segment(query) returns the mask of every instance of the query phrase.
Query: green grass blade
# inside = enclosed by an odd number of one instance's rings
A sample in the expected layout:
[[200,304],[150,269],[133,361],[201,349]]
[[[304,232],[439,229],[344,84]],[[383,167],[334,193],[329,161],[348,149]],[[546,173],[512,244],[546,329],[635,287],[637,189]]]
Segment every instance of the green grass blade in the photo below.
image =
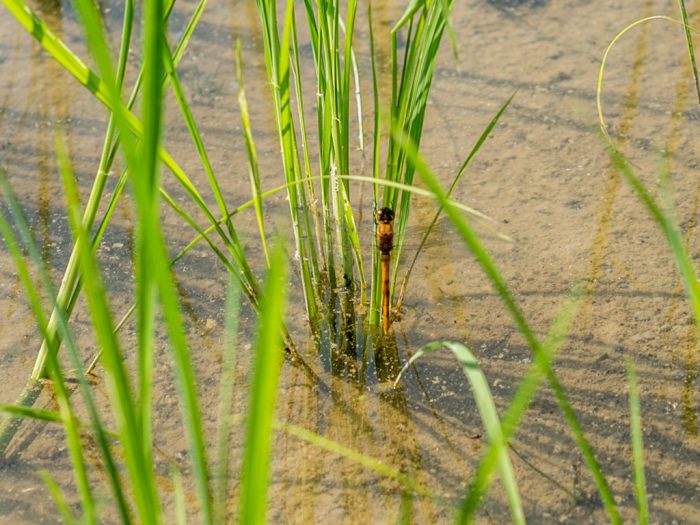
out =
[[[586,293],[585,287],[580,285],[573,288],[560,307],[556,316],[542,345],[542,352],[535,355],[533,362],[528,369],[516,391],[501,421],[503,430],[503,441],[502,446],[506,446],[511,437],[515,435],[519,424],[533,399],[542,382],[546,377],[544,370],[548,367],[565,341],[574,320],[580,308],[581,302]],[[482,495],[486,493],[492,474],[497,467],[498,451],[499,445],[491,445],[481,460],[461,510],[461,522],[468,522],[476,511]]]
[[[114,114],[127,160],[127,164],[131,166],[139,165],[135,161],[135,148],[132,133],[138,138],[143,137],[143,127],[141,122],[124,107],[117,92],[109,87],[109,82],[105,82],[85,65],[21,0],[2,0],[17,19],[62,66],[69,72]],[[197,190],[186,174],[169,153],[164,148],[159,148],[158,153],[161,160],[170,170],[189,196],[213,225],[217,225],[216,231],[229,248],[231,243]],[[91,12],[86,0],[79,0],[78,6],[87,11],[86,26],[100,26],[97,15]],[[90,42],[100,48],[99,31],[92,29]],[[108,61],[108,54],[105,48],[95,53],[98,59]],[[109,73],[113,68],[107,64],[102,68]],[[245,263],[237,259],[237,263],[242,264],[241,268],[245,271]]]
[[14,415],[48,422],[61,423],[61,417],[59,413],[53,410],[39,409],[34,407],[17,405],[0,405],[0,412],[3,412]]
[[[103,352],[103,361],[108,374],[107,379],[114,416],[117,422],[139,515],[139,522],[157,522],[160,513],[151,463],[146,461],[148,445],[144,448],[137,412],[119,343],[114,332],[114,327],[104,288],[95,257],[91,249],[81,249],[80,259],[84,288],[98,343]],[[81,223],[75,181],[64,170],[63,177],[69,204],[69,218],[77,241],[89,247],[88,235]]]
[[232,413],[237,347],[237,336],[240,311],[240,290],[235,280],[231,279],[228,286],[226,306],[226,320],[221,372],[220,376],[216,449],[216,458],[214,485],[214,509],[217,523],[225,523],[229,481],[229,465],[231,428],[234,423],[234,418]]
[[[586,463],[590,470],[602,500],[610,519],[615,524],[622,522],[610,488],[590,445],[561,385],[548,362],[542,358],[544,352],[541,344],[535,336],[521,311],[510,292],[505,281],[483,245],[464,218],[450,202],[437,180],[408,137],[395,127],[393,133],[398,144],[404,149],[410,162],[414,164],[422,180],[435,196],[437,203],[442,206],[465,244],[471,251],[496,290],[515,323],[525,338],[537,362],[541,365],[568,425],[572,431]],[[477,503],[466,498],[460,521],[465,522],[467,518],[467,510],[473,509],[472,505]]]
[[[120,476],[111,453],[106,434],[101,422],[91,390],[83,372],[81,359],[67,323],[67,315],[62,309],[55,306],[57,300],[47,271],[43,264],[39,250],[32,238],[27,222],[7,183],[4,173],[0,172],[0,182],[4,196],[12,212],[24,243],[34,263],[38,269],[41,282],[54,306],[53,310],[56,314],[59,333],[69,350],[68,354],[78,374],[78,383],[93,423],[97,439],[113,494],[123,523],[130,523],[130,518],[120,480]],[[16,241],[3,216],[0,213],[0,226],[11,250],[15,256],[15,262],[26,290],[44,340],[51,342],[56,341],[49,337],[48,329],[33,281],[29,277],[26,263],[16,247]],[[64,392],[66,399],[65,404],[68,404],[67,395],[63,386],[63,381],[56,355],[56,348],[49,347],[46,355],[47,369],[51,372],[59,392]],[[62,175],[71,176],[65,157],[59,148],[59,159]],[[67,424],[72,425],[72,419]],[[35,389],[38,396],[39,389]],[[75,215],[79,215],[78,209]]]
[[681,16],[684,26],[684,30],[689,57],[695,86],[696,94],[698,98],[698,102],[700,103],[700,83],[699,81],[693,42],[684,0],[678,0],[679,10],[680,8]]
[[78,523],[73,516],[69,506],[55,480],[47,471],[40,471],[39,473],[50,492],[58,508],[62,518],[67,525]]
[[633,359],[627,358],[627,374],[629,389],[630,419],[631,440],[632,448],[635,495],[637,506],[637,523],[640,525],[646,525],[648,522],[648,506],[644,468],[642,426],[641,419],[640,402],[638,393],[636,375]]
[[[104,141],[100,160],[83,218],[87,231],[92,229],[107,179],[107,175],[113,158],[110,154],[110,150],[115,134],[114,116],[110,116]],[[57,308],[52,312],[47,331],[50,339],[58,338],[58,323],[59,309],[63,309],[70,316],[74,302],[71,297],[74,293],[78,280],[78,246],[74,246],[71,253],[57,297]],[[122,28],[122,33],[116,77],[119,87],[123,83],[131,40],[134,7],[133,0],[126,0]],[[48,338],[42,342],[31,377],[37,379],[46,376],[45,364],[48,347]]]
[[265,523],[265,514],[267,503],[272,422],[283,355],[281,332],[283,321],[285,297],[287,286],[287,265],[282,244],[278,243],[272,253],[271,263],[261,302],[260,322],[254,348],[255,360],[248,413],[245,452],[241,482],[240,523],[244,525]]
[[[511,102],[516,93],[513,93],[501,107],[488,124],[474,145],[459,170],[452,182],[446,194],[449,199],[453,191],[469,164],[493,130],[495,126]],[[407,269],[399,291],[396,303],[396,311],[400,310],[407,288],[410,275],[421,252],[433,228],[442,212],[442,207],[439,207],[428,227],[421,238],[419,245]]]
[[411,1],[404,11],[403,15],[401,17],[392,28],[391,32],[396,33],[399,29],[403,27],[412,20],[414,16],[420,8],[424,7],[426,0],[411,0]]
[[317,434],[297,425],[277,421],[272,424],[275,428],[328,451],[336,455],[347,458],[376,472],[381,475],[397,481],[406,489],[418,495],[440,501],[448,507],[449,503],[444,501],[437,495],[419,483],[413,478],[395,469],[376,459]]
[[508,454],[508,450],[505,446],[500,422],[492,395],[486,379],[474,356],[468,348],[460,343],[448,342],[435,342],[424,346],[415,353],[404,366],[394,384],[398,384],[402,374],[417,360],[428,353],[443,348],[449,349],[462,367],[463,372],[469,381],[479,412],[491,446],[495,449],[502,482],[509,502],[513,523],[524,524],[525,520],[517,484]]
[[[179,468],[173,462],[171,465],[171,476],[173,484],[173,488],[175,505],[175,517],[177,525],[186,525],[187,521],[186,516],[186,507],[184,489],[182,481],[182,477]],[[222,520],[221,523],[225,523]]]
[[249,115],[248,105],[245,93],[240,42],[238,39],[236,45],[236,69],[239,88],[238,97],[238,102],[241,113],[241,117],[248,161],[250,182],[252,195],[255,205],[255,212],[262,245],[268,268],[270,263],[266,234],[265,229],[263,211],[263,201],[261,195],[260,177],[257,153],[253,138]]
[[623,155],[608,143],[608,152],[614,165],[619,169],[662,231],[668,243],[680,272],[691,306],[695,319],[696,325],[700,327],[700,284],[692,261],[684,244],[682,236],[676,224],[667,216],[647,189],[636,175]]
[[[373,155],[372,178],[378,181],[380,176],[379,169],[381,146],[381,110],[380,106],[374,32],[373,28],[371,2],[368,6],[368,17],[370,52],[372,71],[372,82],[374,117],[373,140]],[[376,245],[376,222],[372,237],[372,286],[370,291],[369,320],[370,325],[378,325],[380,321],[381,287],[374,284],[380,282],[380,271],[378,251]],[[373,187],[373,202],[379,203],[379,185],[375,183]]]
[[[135,406],[141,438],[140,442],[142,459],[149,465],[153,464],[152,405],[153,364],[155,348],[155,324],[157,293],[157,274],[160,267],[156,253],[158,252],[160,167],[157,153],[160,147],[162,111],[162,78],[165,72],[163,56],[166,52],[164,48],[165,37],[163,25],[164,9],[162,0],[152,0],[143,4],[144,35],[143,50],[144,75],[141,108],[143,127],[142,140],[137,144],[136,157],[127,163],[132,173],[131,179],[136,206],[135,289],[137,312],[138,374],[138,394]],[[122,135],[122,147],[126,149],[126,136]]]
[[[163,45],[164,61],[167,73],[171,81],[170,84],[172,88],[189,132],[196,149],[199,155],[206,174],[211,189],[213,193],[222,216],[228,217],[229,212],[201,136],[197,125],[182,88],[174,61],[166,45]],[[237,240],[235,231],[229,220],[227,224],[229,231],[229,236],[235,244]]]
[[[66,388],[62,372],[57,360],[54,348],[47,355],[47,368],[54,385],[55,393],[59,408],[59,412],[66,436],[70,456],[87,523],[96,523],[94,504],[86,467],[77,421],[74,414],[69,394]],[[29,273],[27,262],[21,252],[15,237],[4,214],[0,212],[0,230],[9,249],[19,273],[20,279],[25,289],[32,310],[37,320],[41,334],[46,336],[48,322],[40,301],[38,290],[34,285]],[[22,218],[19,213],[16,202],[10,194],[3,172],[1,182],[4,195],[15,215],[15,223],[22,222]]]
[[446,25],[453,55],[455,62],[458,63],[459,59],[455,33],[450,14],[452,7],[447,0],[440,0],[440,6],[444,14],[446,22]]
[[[116,133],[114,115],[110,115],[99,165],[83,218],[86,230],[90,231],[94,223],[96,212],[102,196],[108,173],[114,161],[119,140],[114,140]],[[78,273],[78,246],[74,246],[59,289],[57,303],[59,308],[54,310],[50,319],[48,328],[49,338],[58,338],[58,313],[61,308],[70,316],[81,286]],[[124,77],[130,44],[130,38],[133,22],[133,0],[128,0],[125,5],[122,37],[117,70],[117,82],[120,88]],[[117,184],[97,232],[92,239],[93,249],[95,249],[102,237],[126,180],[126,171],[124,171]],[[207,0],[200,1],[178,44],[174,59],[175,65],[179,62]],[[31,377],[38,378],[45,376],[46,354],[48,347],[47,340],[43,341]],[[143,67],[137,78],[127,107],[131,108],[136,100],[136,96],[142,84]],[[172,0],[167,10],[166,19],[170,14],[174,1]],[[169,79],[165,76],[164,83]]]
[[289,185],[288,196],[290,213],[308,318],[313,321],[318,318],[319,306],[313,285],[317,281],[315,271],[318,266],[315,260],[316,254],[309,240],[312,234],[308,212],[307,198],[302,186],[295,184],[304,178],[302,164],[299,159],[291,106],[291,88],[290,79],[291,61],[290,50],[295,30],[293,0],[287,0],[281,41],[278,34],[276,11],[276,2],[269,0],[256,0],[262,24],[267,74],[271,85],[277,129],[282,155],[282,163],[286,181]]

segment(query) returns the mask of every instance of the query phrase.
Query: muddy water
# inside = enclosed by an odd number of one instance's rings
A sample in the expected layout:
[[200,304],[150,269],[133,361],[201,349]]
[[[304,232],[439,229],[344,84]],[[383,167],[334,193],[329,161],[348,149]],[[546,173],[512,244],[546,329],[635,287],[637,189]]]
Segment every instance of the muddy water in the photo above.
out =
[[[453,16],[460,60],[456,66],[446,44],[437,69],[423,143],[426,158],[447,183],[497,109],[516,89],[518,94],[456,191],[456,199],[495,218],[498,230],[514,239],[509,243],[484,230],[484,240],[536,333],[544,335],[569,289],[583,279],[591,285],[568,340],[556,359],[556,371],[608,478],[625,522],[634,518],[625,359],[634,357],[640,382],[650,513],[656,523],[700,523],[697,339],[682,288],[661,235],[624,181],[611,168],[596,132],[595,86],[601,57],[609,41],[626,23],[654,14],[678,15],[669,2],[569,2],[476,0],[458,5]],[[314,431],[346,447],[363,452],[412,477],[439,499],[404,493],[398,482],[281,431],[275,437],[269,522],[392,522],[405,515],[420,523],[446,522],[487,443],[465,379],[448,354],[434,353],[410,371],[398,389],[387,387],[398,365],[424,343],[442,338],[467,343],[482,364],[499,407],[503,411],[531,360],[530,352],[483,274],[444,223],[435,241],[418,262],[392,344],[381,353],[367,336],[353,358],[339,358],[305,343],[299,297],[291,297],[290,325],[302,353],[321,381],[293,365],[284,366],[278,409],[279,419]],[[55,282],[59,282],[69,254],[69,236],[53,148],[55,128],[62,127],[85,196],[97,167],[106,112],[71,79],[3,11],[0,62],[0,160],[21,200]],[[677,198],[677,215],[692,257],[698,259],[697,226],[699,199],[697,129],[700,112],[692,91],[682,33],[675,26],[657,21],[630,32],[613,51],[605,78],[603,105],[610,129],[644,181],[655,191],[659,164],[667,163]],[[239,204],[249,199],[232,50],[236,37],[242,40],[249,100],[267,189],[280,183],[277,153],[253,2],[210,3],[180,69],[214,166],[231,203]],[[599,523],[606,520],[591,480],[551,392],[544,386],[537,395],[514,441],[511,455],[529,522]],[[25,424],[0,470],[0,523],[57,523],[58,517],[37,472],[46,469],[74,493],[66,447],[60,428]],[[203,247],[184,259],[177,269],[209,435],[214,435],[222,337],[225,272]],[[3,387],[0,402],[12,402],[22,389],[40,342],[10,258],[0,249],[0,358]],[[158,348],[156,398],[158,470],[167,505],[169,461],[174,460],[187,472],[185,445],[165,344]],[[122,204],[99,252],[117,316],[131,304],[132,207]],[[169,101],[167,145],[200,188],[207,184],[173,101]],[[85,56],[70,6],[36,1],[31,4],[78,53]],[[245,404],[252,314],[244,307],[236,395],[237,411]],[[501,488],[495,482],[479,516],[483,523],[503,523],[509,516]],[[84,306],[80,303],[73,318],[86,360],[96,351]],[[192,238],[176,216],[164,210],[164,225],[174,253]],[[253,260],[262,258],[250,215],[237,222]],[[400,7],[373,6],[378,33],[387,30],[400,14]],[[284,231],[286,202],[281,196],[268,204],[269,222]],[[432,203],[416,200],[412,218],[417,228],[432,217]],[[195,6],[189,1],[176,8],[171,28],[175,36]],[[103,8],[111,30],[118,31],[122,8],[105,4]],[[387,39],[379,34],[379,66],[388,67]],[[133,327],[127,324],[122,336],[127,350],[133,344]],[[183,192],[165,175],[167,189],[184,202]],[[232,469],[238,469],[241,445],[237,434]],[[363,16],[358,26],[358,42],[367,41]],[[363,60],[364,87],[369,87],[368,60]],[[38,405],[52,407],[49,391],[41,397]],[[368,217],[367,199],[356,207]]]

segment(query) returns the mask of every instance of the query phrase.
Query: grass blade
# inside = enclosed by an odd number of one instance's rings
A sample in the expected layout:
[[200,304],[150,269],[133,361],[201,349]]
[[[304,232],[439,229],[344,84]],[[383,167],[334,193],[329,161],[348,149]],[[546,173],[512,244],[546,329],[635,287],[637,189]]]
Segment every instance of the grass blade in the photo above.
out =
[[238,98],[238,102],[241,113],[241,117],[248,161],[250,182],[252,195],[255,205],[255,210],[261,241],[266,262],[268,267],[270,263],[264,222],[263,209],[263,201],[261,195],[260,177],[258,159],[252,132],[249,115],[248,105],[245,93],[243,76],[240,40],[236,40],[236,69],[239,88]]
[[[5,198],[9,205],[22,238],[31,258],[38,269],[41,283],[54,306],[52,311],[57,314],[59,335],[66,343],[68,354],[77,373],[78,383],[92,421],[112,491],[123,523],[130,523],[130,517],[121,485],[120,476],[111,453],[106,432],[101,423],[94,399],[84,373],[81,359],[67,323],[67,313],[56,306],[57,300],[47,271],[43,264],[40,253],[32,237],[26,220],[6,181],[4,173],[0,173],[0,181]],[[45,318],[39,304],[38,296],[33,282],[29,277],[26,265],[23,258],[18,255],[15,259],[18,269],[39,324],[39,328],[45,341],[54,341],[49,336]],[[55,375],[61,373],[57,365],[56,348],[49,347],[47,354],[47,369]],[[72,178],[69,164],[59,142],[59,161],[64,177]],[[5,238],[11,243],[17,245],[10,229],[6,227]],[[58,388],[62,388],[63,379],[54,377],[55,382],[60,383]],[[74,216],[77,222],[80,212],[76,207]],[[77,252],[79,257],[81,251],[91,251],[86,249]],[[40,390],[36,388],[37,395]]]
[[684,285],[694,316],[696,324],[700,328],[700,284],[692,261],[684,244],[682,236],[677,226],[661,208],[634,172],[624,156],[609,143],[608,152],[614,165],[619,169],[649,212],[652,218],[661,229],[668,243],[681,275]]
[[219,389],[218,420],[216,447],[216,474],[214,480],[214,510],[217,523],[225,523],[229,481],[229,465],[231,428],[234,423],[234,418],[232,413],[237,347],[237,337],[240,308],[240,290],[235,280],[231,279],[228,287],[226,307],[226,318],[222,365]]
[[287,286],[287,265],[282,244],[278,243],[273,250],[270,267],[261,301],[261,312],[257,338],[254,346],[255,360],[248,412],[245,452],[243,466],[240,508],[240,523],[244,525],[264,523],[267,501],[272,423],[283,353],[281,334],[284,313],[285,293]]
[[47,486],[59,510],[63,520],[67,524],[72,524],[77,523],[73,516],[69,506],[68,505],[63,494],[55,480],[47,471],[40,471],[40,475]]
[[501,478],[509,503],[513,523],[524,524],[525,520],[517,484],[508,453],[507,447],[503,446],[503,434],[496,408],[488,383],[474,356],[468,348],[460,343],[448,342],[435,342],[424,346],[415,353],[404,366],[394,384],[398,384],[402,374],[417,360],[428,353],[445,347],[451,351],[461,366],[463,371],[469,382],[485,429],[492,447],[497,450],[498,462]]
[[[123,445],[127,467],[130,476],[140,522],[157,522],[160,513],[151,463],[147,462],[134,401],[119,342],[114,332],[114,326],[104,287],[92,249],[81,249],[80,254],[80,264],[84,288],[98,343],[103,353],[103,362],[108,373],[107,380],[113,412],[118,425],[120,438]],[[87,247],[89,243],[87,231],[82,227],[77,199],[77,189],[71,175],[64,170],[63,177],[69,204],[69,219],[76,241]]]
[[324,449],[336,455],[347,458],[355,463],[362,465],[373,470],[379,474],[397,481],[406,489],[418,495],[441,501],[446,506],[450,506],[449,502],[445,502],[438,496],[409,476],[404,473],[394,469],[380,461],[322,436],[297,425],[276,421],[273,426],[277,429]]
[[[182,477],[177,465],[171,463],[171,476],[173,484],[173,488],[175,505],[175,517],[177,525],[186,525],[187,522],[186,517],[186,507],[184,489],[182,481]],[[225,523],[222,520],[221,523]]]
[[698,98],[698,102],[700,103],[700,83],[698,78],[698,74],[694,49],[689,22],[684,0],[678,0],[679,10],[680,8],[681,16],[684,26],[684,31],[694,82],[695,86],[696,94]]
[[[453,191],[469,164],[483,144],[489,136],[502,115],[510,104],[516,93],[513,93],[501,107],[485,128],[460,168],[452,183],[446,194],[449,199]],[[442,212],[442,207],[439,207],[427,229],[425,231],[405,274],[396,302],[396,310],[400,311],[407,288],[410,275],[425,244],[433,228]]]
[[631,440],[632,446],[635,495],[638,510],[637,517],[637,523],[640,525],[646,525],[648,522],[648,506],[644,468],[642,426],[641,421],[640,404],[637,386],[635,367],[632,359],[628,357],[627,364],[627,373],[629,389],[630,417]]
[[[530,328],[525,318],[510,292],[505,281],[483,245],[464,218],[451,203],[435,177],[418,152],[414,143],[398,129],[394,128],[393,133],[398,144],[404,149],[410,162],[414,164],[422,180],[433,193],[439,205],[443,207],[465,244],[475,257],[496,290],[515,323],[525,338],[538,364],[547,378],[561,410],[575,438],[583,456],[591,472],[601,498],[611,521],[616,524],[621,523],[621,518],[609,485],[591,448],[575,413],[569,402],[564,390],[545,356],[543,347]],[[476,508],[479,499],[470,495],[463,504],[460,522],[466,522],[470,513]]]

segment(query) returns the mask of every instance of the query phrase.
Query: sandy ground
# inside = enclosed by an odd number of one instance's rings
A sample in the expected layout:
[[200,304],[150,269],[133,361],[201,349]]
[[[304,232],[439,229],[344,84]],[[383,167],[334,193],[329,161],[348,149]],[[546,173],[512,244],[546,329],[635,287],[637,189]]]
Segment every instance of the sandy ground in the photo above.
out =
[[[516,97],[456,190],[454,198],[489,215],[510,242],[476,226],[535,333],[544,338],[568,291],[581,281],[590,285],[568,337],[556,359],[555,371],[610,484],[625,523],[635,521],[625,360],[633,358],[639,379],[651,521],[655,523],[700,523],[700,440],[698,436],[698,342],[679,278],[660,232],[623,179],[612,169],[599,136],[595,102],[598,71],[606,46],[624,26],[647,15],[677,15],[675,3],[656,1],[564,2],[473,0],[458,5],[453,16],[460,61],[456,66],[446,41],[435,76],[422,151],[447,184],[488,122],[513,91]],[[387,523],[409,514],[417,524],[447,522],[487,443],[465,378],[447,353],[432,354],[413,368],[396,391],[384,381],[395,374],[396,365],[369,352],[365,367],[339,364],[304,341],[297,296],[293,296],[290,323],[302,352],[323,380],[321,385],[293,365],[284,367],[277,416],[380,460],[409,475],[443,501],[403,493],[399,484],[366,468],[285,433],[276,433],[269,517],[271,523]],[[86,196],[99,156],[106,113],[3,12],[0,60],[0,160],[23,204],[56,284],[60,281],[70,248],[58,173],[53,154],[54,129],[59,125],[69,132],[68,146]],[[695,102],[682,31],[670,23],[655,20],[628,33],[611,52],[601,100],[610,130],[644,182],[657,194],[659,167],[667,163],[677,205],[677,216],[693,260],[698,260],[697,223],[700,192],[696,137],[700,112]],[[468,344],[483,367],[500,411],[504,410],[531,361],[530,351],[484,275],[446,223],[440,223],[435,240],[418,262],[405,303],[402,322],[395,324],[396,352],[401,362],[427,341],[454,340]],[[237,104],[232,44],[242,39],[250,104],[267,188],[279,184],[276,143],[263,68],[254,58],[262,53],[253,2],[210,3],[180,70],[224,190],[237,205],[249,194]],[[599,523],[607,521],[589,474],[552,392],[545,383],[539,391],[513,441],[511,456],[529,523]],[[54,523],[60,519],[37,472],[46,470],[73,492],[67,449],[60,428],[25,423],[0,468],[0,523]],[[207,429],[215,429],[226,273],[202,247],[177,267],[193,354],[200,380]],[[9,255],[0,248],[0,403],[13,402],[21,391],[40,342]],[[168,462],[173,459],[187,471],[186,448],[165,343],[159,348],[155,404],[160,484],[168,504]],[[117,316],[130,306],[132,210],[122,204],[100,251]],[[168,119],[168,146],[199,186],[207,183],[172,102]],[[47,2],[31,4],[84,57],[71,9]],[[244,307],[242,350],[237,379],[236,412],[245,404],[252,314]],[[387,72],[388,41],[380,36],[400,15],[400,7],[373,6],[381,67]],[[483,506],[479,522],[504,523],[510,515],[497,479]],[[82,303],[73,318],[86,359],[96,350]],[[174,252],[190,239],[176,216],[164,211],[165,229]],[[417,232],[433,214],[433,203],[416,199],[412,219]],[[239,224],[254,259],[262,256],[248,215]],[[188,1],[175,11],[172,31],[180,29],[195,5]],[[285,229],[279,217],[286,205],[282,197],[270,201],[271,221]],[[359,43],[364,89],[369,87],[366,45]],[[106,12],[112,31],[119,27],[120,8]],[[365,16],[358,21],[358,42],[367,42]],[[133,326],[127,325],[123,337],[127,351],[133,344]],[[236,436],[232,468],[239,469],[240,435]],[[48,391],[39,399],[39,406],[54,406]],[[174,197],[184,199],[182,191],[167,180]]]

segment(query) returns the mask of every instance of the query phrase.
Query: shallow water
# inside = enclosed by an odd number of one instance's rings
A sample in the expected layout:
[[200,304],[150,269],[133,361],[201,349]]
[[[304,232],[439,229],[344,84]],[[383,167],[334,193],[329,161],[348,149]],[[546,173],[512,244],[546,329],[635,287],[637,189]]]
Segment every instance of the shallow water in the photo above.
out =
[[[454,21],[460,60],[456,66],[446,39],[433,86],[422,151],[446,184],[500,105],[517,89],[516,97],[456,190],[454,198],[491,216],[510,243],[484,230],[484,240],[532,327],[543,337],[570,288],[584,279],[591,287],[555,368],[609,481],[625,522],[634,518],[625,358],[635,357],[641,394],[650,513],[656,523],[700,523],[697,338],[675,268],[661,235],[638,200],[610,164],[598,134],[594,89],[604,48],[627,23],[656,13],[677,16],[674,2],[504,2],[476,0],[456,6]],[[304,343],[303,315],[296,294],[290,300],[290,328],[314,376],[291,364],[284,367],[277,413],[280,420],[302,426],[408,474],[442,500],[404,494],[397,482],[281,431],[275,436],[269,522],[390,522],[405,514],[422,524],[447,521],[487,444],[467,382],[448,353],[433,353],[411,369],[397,390],[388,386],[398,367],[425,342],[448,339],[467,343],[483,367],[501,412],[531,361],[530,352],[489,283],[446,224],[416,266],[394,342],[377,352],[370,336],[353,357],[342,357]],[[0,62],[0,160],[24,206],[57,284],[71,249],[54,153],[54,129],[59,125],[68,133],[68,147],[86,196],[98,162],[106,112],[70,78],[3,11]],[[677,201],[677,214],[691,255],[698,260],[697,223],[699,200],[697,129],[700,112],[694,98],[682,31],[659,20],[630,32],[610,54],[602,101],[609,127],[644,181],[654,190],[662,151],[666,152]],[[233,41],[242,40],[249,100],[265,187],[279,185],[278,151],[264,70],[254,2],[211,2],[180,69],[213,164],[232,203],[246,202],[249,192],[236,98]],[[511,454],[528,522],[602,523],[607,518],[551,390],[543,385],[515,437]],[[70,488],[70,463],[60,428],[25,423],[0,471],[0,521],[8,523],[56,522],[59,518],[36,471],[46,469]],[[200,379],[207,430],[215,430],[217,381],[220,364],[226,272],[202,246],[177,265],[193,356]],[[0,359],[3,385],[0,402],[14,402],[31,370],[39,341],[11,260],[3,247],[0,252]],[[158,349],[156,397],[156,441],[163,492],[169,493],[168,460],[188,466],[165,344]],[[100,250],[116,316],[130,306],[132,209],[122,204]],[[207,184],[174,103],[170,99],[166,144],[199,187]],[[84,57],[70,7],[46,2],[31,5]],[[235,406],[245,404],[252,314],[245,306]],[[486,524],[510,519],[502,488],[495,481],[479,517]],[[173,214],[164,210],[165,228],[173,254],[193,237]],[[95,352],[86,311],[80,304],[73,318],[87,359]],[[377,32],[386,31],[400,15],[400,7],[385,4],[372,7]],[[237,223],[254,260],[262,257],[250,214]],[[286,203],[281,195],[269,202],[270,222],[284,232]],[[411,213],[417,228],[433,217],[433,204],[418,198]],[[170,30],[177,34],[195,5],[190,1],[177,7]],[[113,32],[120,27],[120,7],[103,7]],[[387,67],[387,41],[379,36],[380,66]],[[364,15],[358,23],[357,42],[367,41]],[[370,87],[369,63],[362,62],[363,88]],[[166,186],[177,199],[184,195],[166,175]],[[133,327],[126,325],[125,346],[132,344]],[[361,206],[367,227],[370,205],[366,198]],[[237,470],[241,435],[233,451]],[[38,406],[52,406],[45,393]]]

